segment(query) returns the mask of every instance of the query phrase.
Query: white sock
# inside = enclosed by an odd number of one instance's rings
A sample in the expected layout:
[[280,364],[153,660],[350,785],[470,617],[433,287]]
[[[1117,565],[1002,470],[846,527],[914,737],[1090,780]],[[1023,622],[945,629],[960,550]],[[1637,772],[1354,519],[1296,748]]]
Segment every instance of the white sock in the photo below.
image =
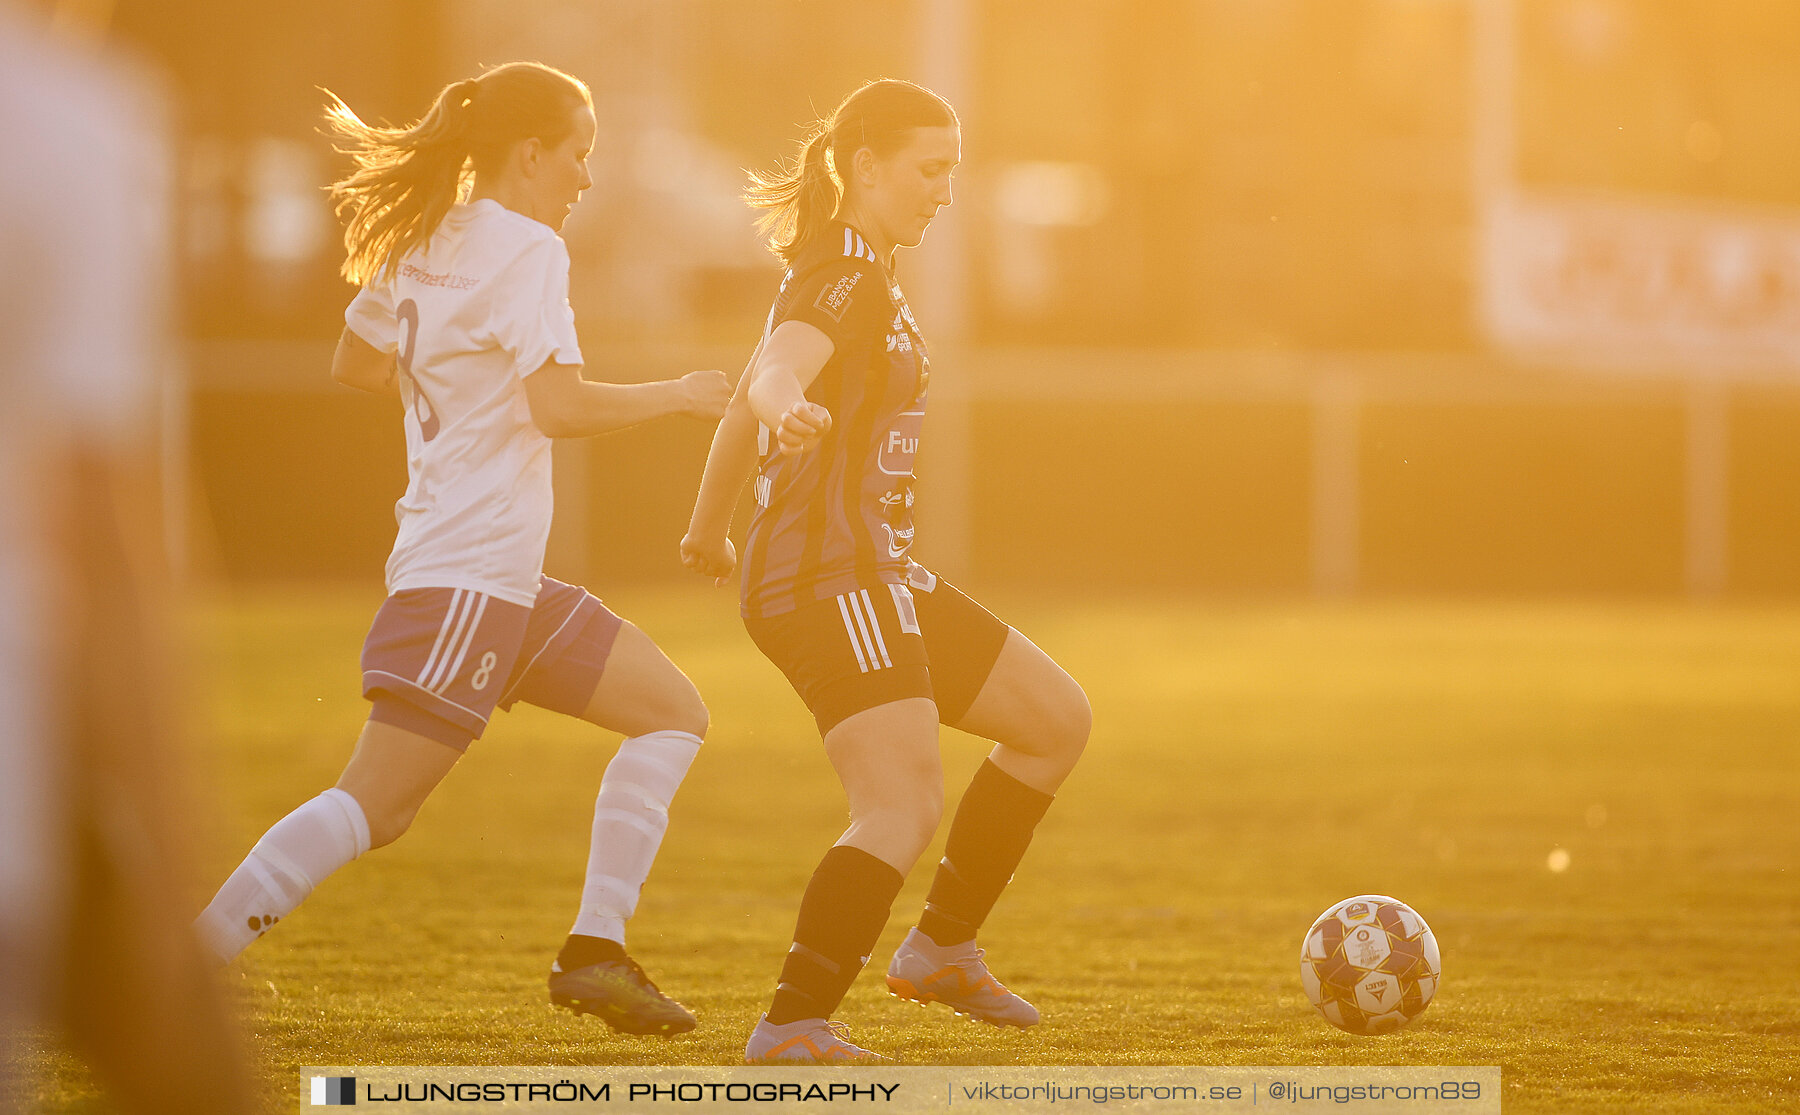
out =
[[624,923],[631,917],[667,827],[669,804],[702,743],[700,738],[690,733],[665,729],[624,740],[605,771],[595,807],[586,880],[580,906],[571,934],[606,938],[624,944]]
[[279,821],[260,839],[194,924],[202,943],[223,962],[230,961],[282,917],[291,913],[318,884],[338,869],[369,850],[370,836],[366,816],[352,795],[334,787],[307,802]]

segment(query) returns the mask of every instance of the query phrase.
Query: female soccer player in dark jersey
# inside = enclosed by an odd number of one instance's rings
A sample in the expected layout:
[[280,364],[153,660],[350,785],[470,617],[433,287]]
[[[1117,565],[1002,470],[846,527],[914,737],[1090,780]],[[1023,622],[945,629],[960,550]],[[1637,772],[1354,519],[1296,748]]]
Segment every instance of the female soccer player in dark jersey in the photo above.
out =
[[896,995],[998,1024],[1028,1027],[1039,1012],[989,974],[974,936],[1020,861],[1038,821],[1085,746],[1092,716],[1081,688],[1038,647],[913,559],[914,471],[931,376],[926,344],[894,277],[894,250],[917,245],[951,195],[951,175],[960,158],[960,121],[942,98],[908,81],[883,80],[860,87],[806,138],[793,170],[754,178],[749,198],[787,269],[759,346],[718,428],[682,552],[687,567],[722,580],[739,565],[728,532],[734,500],[753,467],[755,504],[742,563],[742,614],[753,640],[784,673],[811,710],[848,797],[851,824],[824,856],[807,887],[773,1001],[746,1045],[749,1061],[874,1060],[828,1021],[877,941],[905,875],[934,836],[943,808],[938,725],[947,724],[996,743],[960,801],[923,915],[888,965],[887,984]]
[[673,413],[715,419],[730,395],[726,378],[716,370],[651,384],[617,385],[587,382],[568,298],[569,257],[557,232],[585,188],[597,124],[587,86],[569,75],[535,63],[513,63],[446,87],[424,118],[407,128],[370,127],[337,101],[327,119],[357,167],[332,188],[348,218],[346,277],[361,284],[333,360],[333,377],[347,385],[399,397],[403,404],[410,485],[397,507],[398,537],[387,569],[389,593],[364,643],[363,681],[371,712],[338,783],[296,809],[264,834],[197,921],[201,937],[221,960],[230,960],[350,860],[400,837],[427,797],[499,708],[524,700],[626,735],[602,780],[594,813],[587,878],[576,921],[548,979],[552,1001],[631,1033],[670,1034],[693,1028],[693,1014],[658,990],[623,950],[624,931],[663,835],[669,803],[700,747],[708,716],[693,686],[648,637],[584,590],[542,575],[552,511],[551,438],[593,435]]

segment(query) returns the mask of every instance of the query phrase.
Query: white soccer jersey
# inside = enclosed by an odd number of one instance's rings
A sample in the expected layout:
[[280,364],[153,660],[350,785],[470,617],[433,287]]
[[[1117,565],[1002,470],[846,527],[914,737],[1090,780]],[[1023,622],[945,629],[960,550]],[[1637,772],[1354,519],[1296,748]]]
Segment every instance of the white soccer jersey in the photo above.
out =
[[398,537],[387,567],[387,591],[437,587],[469,589],[529,607],[536,597],[552,515],[551,442],[532,422],[522,381],[547,362],[582,364],[568,296],[569,258],[564,244],[551,228],[486,199],[453,207],[425,246],[405,256],[393,277],[376,277],[355,297],[345,314],[348,327],[374,347],[397,355],[404,413],[410,485],[396,507]]

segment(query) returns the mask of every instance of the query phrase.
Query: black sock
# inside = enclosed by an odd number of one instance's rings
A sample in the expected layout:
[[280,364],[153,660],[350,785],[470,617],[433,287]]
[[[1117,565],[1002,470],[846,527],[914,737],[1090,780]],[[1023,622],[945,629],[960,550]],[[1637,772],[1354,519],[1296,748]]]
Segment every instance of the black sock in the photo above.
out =
[[864,851],[848,846],[834,846],[825,854],[809,882],[800,907],[793,943],[782,968],[780,981],[766,1019],[778,1026],[805,1018],[829,1018],[864,965],[883,928],[904,877],[890,865]]
[[928,895],[918,929],[942,947],[972,940],[1017,867],[1053,797],[1027,786],[1004,772],[990,760],[985,760],[967,788],[952,822],[943,856]]
[[558,967],[565,972],[607,961],[615,961],[625,959],[627,955],[622,945],[607,938],[572,934],[567,939],[557,958]]

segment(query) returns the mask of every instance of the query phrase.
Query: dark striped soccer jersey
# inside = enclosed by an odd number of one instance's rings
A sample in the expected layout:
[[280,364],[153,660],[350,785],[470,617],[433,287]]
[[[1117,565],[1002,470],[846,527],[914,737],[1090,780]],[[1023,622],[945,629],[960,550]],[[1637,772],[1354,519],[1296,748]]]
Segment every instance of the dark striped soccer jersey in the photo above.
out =
[[799,320],[824,331],[834,341],[835,351],[805,395],[831,412],[833,425],[823,438],[799,454],[782,457],[769,429],[759,430],[760,461],[754,487],[756,507],[745,541],[741,610],[746,617],[771,617],[861,586],[906,581],[913,539],[914,465],[925,409],[928,375],[927,352],[900,289],[854,228],[836,221],[800,254],[785,276],[765,328],[765,337],[784,321]]

